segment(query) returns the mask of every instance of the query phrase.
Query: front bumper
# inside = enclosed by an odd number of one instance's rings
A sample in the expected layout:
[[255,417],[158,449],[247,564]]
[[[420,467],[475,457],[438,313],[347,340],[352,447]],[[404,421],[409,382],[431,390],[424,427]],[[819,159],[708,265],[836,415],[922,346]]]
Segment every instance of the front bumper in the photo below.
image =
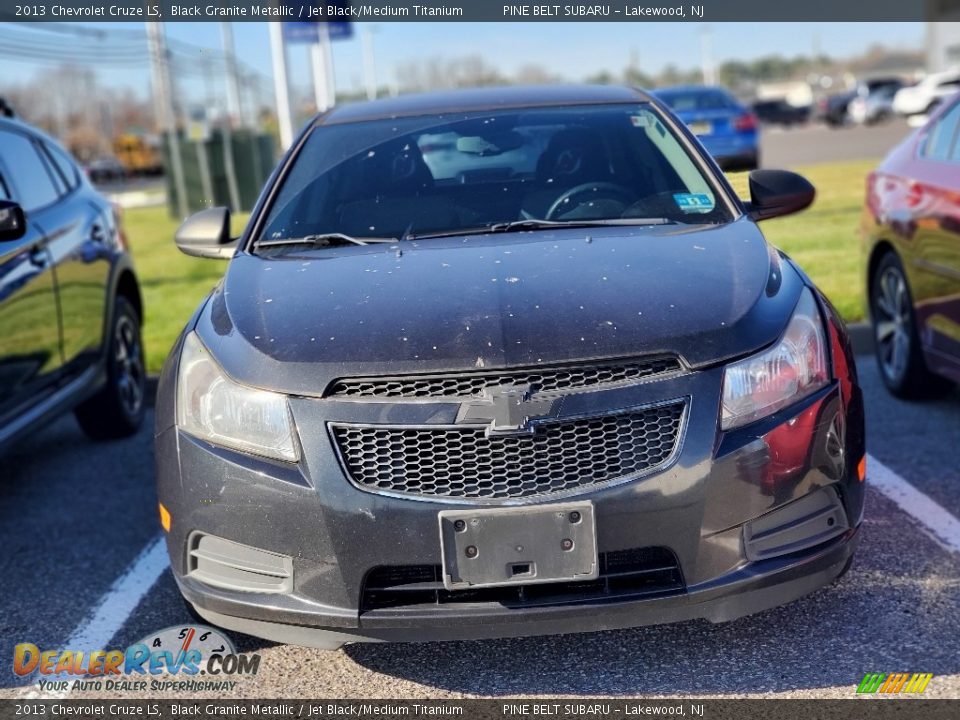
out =
[[[574,497],[593,502],[598,546],[600,553],[637,548],[667,548],[675,555],[683,586],[640,598],[597,599],[545,606],[508,607],[495,602],[422,605],[369,610],[360,608],[366,579],[373,568],[441,563],[437,513],[455,506],[441,500],[392,497],[361,490],[345,478],[327,432],[329,422],[360,422],[376,412],[387,423],[413,422],[397,407],[303,398],[290,402],[303,447],[302,460],[297,467],[255,459],[197,441],[168,425],[156,438],[159,498],[174,518],[167,539],[173,573],[185,598],[210,622],[231,629],[284,642],[331,648],[348,641],[439,640],[547,634],[599,630],[701,618],[721,622],[788,602],[832,581],[843,571],[855,549],[863,505],[863,485],[855,469],[864,452],[862,399],[856,386],[837,382],[794,407],[745,428],[726,433],[717,431],[722,367],[598,393],[598,402],[627,406],[685,397],[690,402],[681,446],[673,461],[657,473],[624,483],[584,489]],[[191,572],[190,543],[198,531],[290,558],[292,569],[290,586],[282,592],[261,593],[212,586]],[[823,491],[834,494],[843,517],[843,533],[817,544],[758,558],[746,551],[746,527]],[[457,407],[423,402],[408,410],[436,423],[451,422]],[[159,408],[169,404],[173,384],[161,382]],[[557,499],[547,495],[512,504],[548,504]]]
[[293,619],[268,607],[236,603],[236,599],[198,586],[188,578],[177,578],[181,592],[203,618],[220,627],[278,642],[333,650],[348,642],[467,640],[601,631],[702,619],[716,623],[728,621],[788,603],[827,585],[841,575],[851,561],[859,541],[858,530],[852,529],[843,536],[809,553],[784,560],[752,564],[700,589],[667,597],[612,603],[516,610],[502,608],[496,612],[456,613],[440,612],[403,617],[393,613],[386,616],[366,615],[358,627],[323,626],[329,618],[304,613]]

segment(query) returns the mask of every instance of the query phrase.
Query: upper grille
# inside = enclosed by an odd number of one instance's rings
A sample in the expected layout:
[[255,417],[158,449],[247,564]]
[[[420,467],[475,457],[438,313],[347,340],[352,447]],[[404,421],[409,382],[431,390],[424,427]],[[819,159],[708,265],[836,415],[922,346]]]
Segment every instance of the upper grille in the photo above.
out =
[[683,400],[616,414],[536,425],[532,434],[486,435],[484,427],[468,426],[406,427],[332,424],[332,432],[350,479],[363,489],[419,496],[482,499],[519,498],[561,492],[627,477],[663,465],[672,455],[679,439],[685,404]]
[[682,368],[676,357],[657,357],[621,361],[472,373],[426,376],[420,375],[389,378],[352,378],[336,380],[329,388],[325,395],[335,397],[377,398],[428,398],[473,397],[480,396],[486,387],[501,385],[536,385],[539,392],[560,391],[633,381],[678,371]]

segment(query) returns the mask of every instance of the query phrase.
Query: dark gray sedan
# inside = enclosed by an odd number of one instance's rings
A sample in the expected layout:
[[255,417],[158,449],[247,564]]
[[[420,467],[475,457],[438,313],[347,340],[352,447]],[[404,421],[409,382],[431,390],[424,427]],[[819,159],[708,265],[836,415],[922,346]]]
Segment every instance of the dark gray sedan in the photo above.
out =
[[212,208],[188,220],[176,235],[179,248],[191,255],[232,258],[224,279],[192,317],[165,365],[155,414],[159,499],[174,575],[188,603],[215,625],[280,641],[332,648],[349,641],[454,639],[586,631],[699,618],[724,621],[790,601],[838,578],[851,564],[862,516],[865,472],[863,407],[846,333],[833,308],[790,259],[767,244],[755,221],[803,209],[813,200],[813,187],[792,173],[764,170],[750,175],[751,202],[741,203],[695,137],[658,101],[639,91],[609,86],[493,89],[404,97],[338,108],[311,121],[270,179],[242,239],[230,239],[228,212]]

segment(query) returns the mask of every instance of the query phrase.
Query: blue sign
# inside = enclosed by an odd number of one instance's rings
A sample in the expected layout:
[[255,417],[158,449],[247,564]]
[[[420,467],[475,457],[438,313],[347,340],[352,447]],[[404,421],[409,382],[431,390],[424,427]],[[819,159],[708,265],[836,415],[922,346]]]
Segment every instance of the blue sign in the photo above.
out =
[[[316,20],[301,20],[282,23],[284,40],[288,42],[301,43],[315,43],[319,41],[320,34],[319,30],[320,26],[326,26],[330,40],[347,39],[352,36],[352,24],[348,21],[323,22]],[[328,4],[344,10],[349,8],[351,0],[285,0],[285,4],[290,5],[300,18],[314,18],[323,17]]]
[[283,22],[283,36],[285,41],[295,43],[315,43],[319,41],[319,25],[326,25],[330,40],[349,39],[352,35],[352,24],[348,21],[321,22],[299,21],[292,22]]

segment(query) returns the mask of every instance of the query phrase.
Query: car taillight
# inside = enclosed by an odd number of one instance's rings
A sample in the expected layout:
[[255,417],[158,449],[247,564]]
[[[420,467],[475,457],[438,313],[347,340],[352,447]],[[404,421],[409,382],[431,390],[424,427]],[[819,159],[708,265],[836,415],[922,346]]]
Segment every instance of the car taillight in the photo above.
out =
[[734,128],[739,131],[754,130],[757,125],[757,117],[752,113],[745,113],[734,120]]

